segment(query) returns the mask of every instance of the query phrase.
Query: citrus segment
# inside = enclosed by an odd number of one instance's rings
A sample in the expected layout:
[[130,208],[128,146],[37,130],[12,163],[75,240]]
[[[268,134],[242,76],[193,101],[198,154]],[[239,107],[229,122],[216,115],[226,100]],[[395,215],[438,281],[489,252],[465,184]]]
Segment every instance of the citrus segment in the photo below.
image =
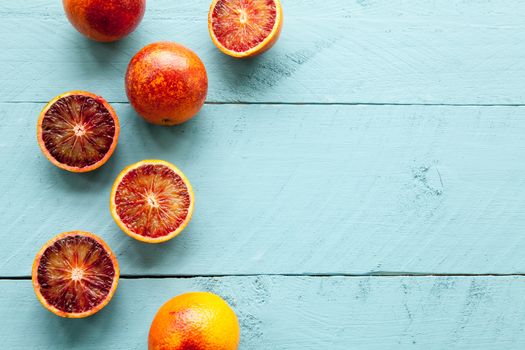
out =
[[135,164],[125,169],[118,177],[113,187],[110,205],[112,214],[117,223],[127,234],[139,240],[152,243],[162,242],[172,238],[183,230],[191,218],[194,200],[191,185],[182,172],[170,163],[158,160],[147,160]]
[[119,269],[113,253],[101,239],[89,233],[80,231],[75,231],[62,234],[54,238],[45,245],[37,255],[33,268],[33,284],[38,298],[47,309],[60,316],[74,318],[86,317],[100,310],[109,302],[117,286],[119,275]]
[[60,96],[52,100],[42,111],[38,122],[37,133],[38,140],[42,151],[51,162],[63,169],[75,172],[84,172],[96,169],[105,163],[113,152],[118,140],[119,130],[119,124],[116,114],[106,101],[100,97],[87,92],[75,91]]
[[242,57],[253,56],[261,53],[272,47],[279,35],[282,27],[282,12],[281,5],[279,0],[215,0],[210,7],[208,22],[210,34],[213,41],[223,53],[236,57]]

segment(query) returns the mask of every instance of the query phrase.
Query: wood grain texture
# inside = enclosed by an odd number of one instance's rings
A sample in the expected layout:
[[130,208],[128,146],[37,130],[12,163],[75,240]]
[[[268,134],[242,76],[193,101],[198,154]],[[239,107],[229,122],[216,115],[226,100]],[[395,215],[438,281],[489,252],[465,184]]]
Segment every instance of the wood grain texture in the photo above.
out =
[[224,297],[236,311],[241,323],[241,350],[286,350],[325,349],[336,350],[433,349],[490,350],[495,349],[516,350],[525,348],[525,321],[523,317],[525,279],[521,277],[475,278],[437,277],[365,277],[361,278],[327,277],[316,278],[259,276],[247,277],[122,280],[115,296],[108,306],[93,317],[79,320],[62,319],[45,310],[36,299],[29,281],[1,281],[0,316],[4,321],[0,333],[3,348],[13,350],[102,349],[125,350],[146,348],[149,326],[158,308],[167,300],[180,293],[197,290],[210,290]]
[[496,0],[432,1],[400,0],[387,1],[365,0],[284,1],[284,28],[280,40],[270,52],[254,60],[238,61],[221,54],[212,44],[207,31],[207,13],[211,0],[185,1],[160,0],[150,1],[143,23],[133,35],[123,41],[111,44],[94,43],[84,38],[73,29],[64,16],[60,1],[34,0],[22,6],[16,1],[4,1],[0,6],[0,40],[3,52],[0,58],[0,101],[45,101],[66,90],[85,89],[102,95],[110,101],[126,101],[123,85],[123,76],[130,58],[143,46],[153,41],[174,40],[192,48],[201,56],[208,70],[210,81],[208,102],[291,102],[479,104],[524,104],[523,82],[525,78],[525,26],[522,15],[525,11],[525,2],[518,0]]
[[[28,276],[34,256],[41,245],[57,233],[77,229],[90,231],[102,236],[117,254],[123,274],[137,275],[276,274],[350,274],[406,272],[417,273],[525,273],[523,228],[525,224],[525,180],[523,176],[525,153],[525,107],[333,106],[263,105],[206,105],[199,117],[179,127],[168,128],[149,125],[138,118],[127,103],[115,105],[122,127],[121,138],[115,154],[101,169],[89,174],[73,174],[58,169],[45,159],[38,148],[35,136],[35,125],[41,104],[12,103],[0,105],[0,161],[2,165],[0,188],[2,234],[0,276]],[[146,158],[158,158],[173,162],[185,172],[195,188],[196,208],[192,222],[180,236],[165,244],[152,246],[137,242],[120,231],[108,213],[109,192],[114,179],[126,165]]]
[[[518,0],[417,1],[413,0],[283,0],[285,22],[281,38],[273,49],[257,59],[238,61],[223,55],[213,46],[207,31],[207,11],[211,0],[149,0],[143,24],[128,39],[112,44],[93,43],[76,32],[64,16],[60,1],[36,0],[0,2],[0,207],[0,277],[29,276],[34,256],[42,244],[59,232],[77,229],[91,231],[103,237],[117,254],[124,277],[111,304],[96,316],[82,320],[63,320],[42,309],[28,280],[0,280],[0,336],[2,349],[145,349],[149,325],[158,307],[173,295],[192,290],[210,290],[224,297],[235,308],[242,325],[241,350],[456,349],[524,349],[525,276],[327,277],[301,275],[388,274],[525,274],[523,229],[525,225],[525,107],[489,105],[525,105],[523,85],[525,78],[525,2]],[[153,246],[136,242],[118,229],[108,212],[109,192],[114,178],[124,166],[145,158],[161,158],[177,164],[188,176],[196,191],[196,214],[186,231],[169,243]],[[143,45],[160,40],[175,40],[197,51],[207,67],[210,83],[207,105],[196,119],[180,127],[166,128],[149,125],[140,120],[126,102],[123,78],[129,60]],[[71,174],[55,168],[41,154],[36,141],[36,118],[45,101],[66,90],[88,89],[115,103],[123,131],[116,153],[104,167],[91,174]],[[177,275],[251,275],[245,276],[173,278]],[[148,275],[172,278],[134,278]],[[420,104],[465,106],[424,106]]]

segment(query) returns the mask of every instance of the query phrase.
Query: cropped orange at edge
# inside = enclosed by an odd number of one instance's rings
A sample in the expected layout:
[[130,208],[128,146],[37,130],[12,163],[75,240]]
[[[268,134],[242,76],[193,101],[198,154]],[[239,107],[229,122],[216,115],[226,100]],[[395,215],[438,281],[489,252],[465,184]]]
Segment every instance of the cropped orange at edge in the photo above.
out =
[[210,7],[208,17],[208,27],[211,38],[213,42],[221,52],[236,58],[246,58],[256,56],[267,51],[275,44],[279,37],[282,29],[283,21],[283,13],[280,0],[254,0],[250,1],[236,0],[214,0]]
[[156,42],[148,45],[141,49],[130,61],[125,78],[126,93],[131,104],[139,115],[150,123],[162,125],[173,125],[180,124],[190,119],[198,113],[205,101],[208,88],[208,80],[205,66],[199,57],[191,50],[179,44],[172,42]]
[[178,296],[165,303],[158,311],[151,325],[148,340],[148,350],[183,350],[187,349],[200,350],[216,349],[221,350],[237,350],[240,339],[240,329],[238,320],[233,310],[221,297],[209,292],[190,292]]
[[119,40],[133,32],[140,23],[144,15],[146,6],[146,0],[63,0],[63,7],[69,21],[80,33],[93,40],[103,42],[109,42]]

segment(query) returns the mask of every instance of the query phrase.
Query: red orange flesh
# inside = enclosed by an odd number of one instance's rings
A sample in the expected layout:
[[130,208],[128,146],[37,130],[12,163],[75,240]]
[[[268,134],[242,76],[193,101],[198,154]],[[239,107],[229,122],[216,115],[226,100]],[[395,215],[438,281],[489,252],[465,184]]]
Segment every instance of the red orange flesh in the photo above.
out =
[[110,209],[113,217],[122,230],[135,239],[150,243],[158,243],[166,241],[176,236],[184,229],[191,219],[194,203],[194,196],[190,183],[183,173],[172,164],[159,160],[145,160],[132,165],[123,170],[114,183],[110,200]]
[[93,40],[104,42],[108,42],[118,40],[126,36],[136,29],[143,17],[146,5],[146,0],[63,0],[63,5],[66,15],[73,26],[81,33]]
[[272,47],[279,37],[282,27],[282,8],[279,0],[214,0],[210,8],[208,18],[208,26],[211,38],[215,45],[224,53],[231,56],[241,58],[254,56],[263,53]]
[[104,164],[112,155],[117,145],[120,129],[118,118],[109,104],[101,97],[85,91],[72,91],[56,97],[48,103],[41,113],[37,125],[37,137],[40,148],[46,157],[55,165],[63,169],[74,172],[86,172],[96,169]]
[[182,123],[192,118],[201,108],[206,98],[208,85],[207,74],[204,65],[198,56],[188,48],[173,42],[158,42],[147,45],[143,48],[133,57],[128,66],[125,79],[126,92],[130,102],[138,114],[151,123],[162,125],[173,125]]
[[119,268],[115,256],[102,239],[90,233],[81,231],[73,231],[58,235],[44,245],[37,255],[33,264],[32,279],[35,292],[43,306],[60,317],[77,318],[87,317],[99,311],[110,301],[117,287],[119,275]]

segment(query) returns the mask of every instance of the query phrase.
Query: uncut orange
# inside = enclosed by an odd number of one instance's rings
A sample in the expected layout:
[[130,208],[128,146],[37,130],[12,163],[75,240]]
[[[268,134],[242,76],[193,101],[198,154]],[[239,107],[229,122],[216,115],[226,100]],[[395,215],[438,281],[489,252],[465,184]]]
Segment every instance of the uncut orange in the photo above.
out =
[[240,338],[240,330],[238,320],[233,310],[221,297],[209,292],[192,292],[177,296],[166,303],[159,309],[151,325],[148,340],[148,350],[237,350]]

